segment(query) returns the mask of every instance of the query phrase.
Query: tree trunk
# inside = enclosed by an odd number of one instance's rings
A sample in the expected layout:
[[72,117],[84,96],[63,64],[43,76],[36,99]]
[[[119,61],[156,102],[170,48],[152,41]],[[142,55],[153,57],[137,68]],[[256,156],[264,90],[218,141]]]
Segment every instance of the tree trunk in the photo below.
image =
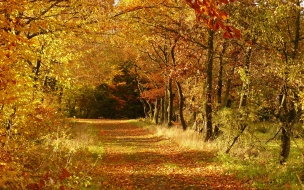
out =
[[[242,88],[240,101],[239,106],[239,108],[244,107],[246,106],[247,102],[248,86],[249,85],[247,81],[243,81],[243,85]],[[246,79],[244,80],[247,80],[247,78],[249,75],[250,61],[252,53],[252,49],[250,46],[249,49],[247,53],[246,54],[245,67],[245,71]]]
[[[195,103],[195,96],[193,95],[192,94],[190,107],[192,114],[191,118],[188,122],[188,126],[194,126],[195,122],[196,124],[197,114],[197,109]],[[198,79],[199,78],[197,74],[195,77],[195,87],[197,87]],[[189,85],[189,89],[190,91],[190,87]]]
[[164,122],[165,112],[164,97],[161,97],[160,100],[160,123],[163,123]]
[[[217,87],[217,112],[221,109],[222,105],[222,97],[223,79],[223,65],[224,65],[223,61],[223,57],[225,53],[227,45],[226,42],[224,42],[222,51],[220,55],[219,62],[218,80]],[[215,139],[219,136],[220,132],[220,128],[218,123],[216,126],[215,124],[214,130],[213,139]]]
[[[149,118],[149,114],[147,104],[148,104],[146,100],[141,98],[140,97],[140,102],[142,103],[144,111],[145,117],[145,118]],[[140,96],[142,93],[143,95],[143,86],[142,88],[139,78],[138,80],[138,76],[137,78],[136,76],[137,88],[139,91]]]
[[184,101],[184,97],[182,92],[182,88],[179,82],[177,80],[176,82],[179,96],[179,111],[180,119],[182,126],[183,130],[185,131],[187,128],[186,122],[185,122],[183,113]]
[[225,93],[223,106],[226,107],[231,107],[231,102],[229,101],[229,97],[231,88],[231,84],[232,78],[230,76],[233,76],[234,74],[235,66],[231,69],[231,73],[230,75],[228,79],[227,80],[226,85],[226,89]]
[[[282,120],[283,126],[282,130],[281,143],[281,152],[280,154],[281,158],[280,163],[282,164],[287,161],[287,159],[289,156],[290,151],[291,131],[294,124],[294,123],[298,121],[302,114],[302,110],[300,108],[297,112],[295,106],[296,100],[298,95],[294,91],[294,100],[287,102],[287,100],[288,92],[287,94],[288,87],[284,80],[284,83],[280,97],[280,111],[279,115]],[[301,10],[299,10],[295,21],[295,34],[293,44],[293,49],[292,53],[290,57],[293,63],[294,62],[295,62],[296,57],[299,52],[298,48],[299,48],[300,37],[301,25]],[[289,56],[287,52],[286,45],[283,51],[283,52],[285,56],[286,63],[284,64],[288,65],[289,64],[288,60]],[[297,1],[297,7],[301,7],[300,1]],[[285,76],[286,79],[289,76]]]
[[279,118],[283,124],[281,138],[281,148],[280,157],[281,155],[280,163],[282,164],[286,162],[289,156],[290,151],[291,137],[291,133],[293,125],[299,120],[302,113],[301,109],[300,111],[299,109],[297,112],[295,107],[294,102],[289,102],[289,105],[287,105],[287,98],[288,94],[287,91],[287,87],[285,84],[282,88],[282,89],[281,93],[279,97],[280,107],[279,114]]
[[145,100],[144,99],[140,99],[140,101],[142,105],[144,110],[145,118],[149,118],[149,114],[147,104]]
[[280,163],[282,164],[286,162],[288,157],[289,157],[290,149],[290,145],[291,141],[290,136],[291,135],[289,126],[286,126],[282,128],[281,145],[281,152],[280,154],[281,158]]
[[147,101],[148,107],[149,105],[148,118],[151,120],[149,121],[153,121],[153,107],[151,103],[149,102],[151,101]]
[[159,113],[160,101],[158,97],[155,101],[154,114],[153,118],[153,122],[156,124],[158,124]]
[[170,127],[174,124],[172,124],[173,112],[173,99],[172,84],[172,80],[173,79],[169,78],[168,85],[168,117],[167,126]]
[[247,124],[243,124],[245,125],[241,125],[241,127],[239,133],[234,139],[232,143],[228,148],[226,151],[227,155],[229,153],[231,149],[237,141],[239,137],[240,137],[247,127]]
[[[248,85],[249,85],[247,81],[243,81],[242,92],[240,99],[239,105],[239,109],[241,109],[247,106],[247,101]],[[248,126],[246,122],[242,122],[240,125],[239,129],[239,133],[238,134],[234,139],[232,143],[228,148],[226,151],[227,155],[229,153],[231,149],[237,141],[238,139],[243,133],[247,127]],[[251,61],[252,49],[250,46],[249,49],[246,54],[245,67],[245,77],[247,78],[249,74],[250,62]],[[247,80],[246,78],[245,80]],[[246,121],[246,118],[245,119]]]
[[192,129],[196,130],[195,126],[197,117],[197,112],[195,111],[193,111],[192,114],[190,121],[188,124],[190,126],[192,126]]
[[165,90],[164,105],[164,119],[163,123],[166,124],[168,123],[168,116],[169,118],[168,109],[169,103],[168,105],[169,100],[168,93],[168,87],[166,87]]
[[206,100],[205,104],[206,124],[206,134],[205,141],[209,141],[211,138],[213,134],[212,121],[212,81],[213,61],[213,45],[214,31],[210,29],[208,32],[209,33],[208,44],[208,54],[207,65],[206,76],[207,74],[206,83]]

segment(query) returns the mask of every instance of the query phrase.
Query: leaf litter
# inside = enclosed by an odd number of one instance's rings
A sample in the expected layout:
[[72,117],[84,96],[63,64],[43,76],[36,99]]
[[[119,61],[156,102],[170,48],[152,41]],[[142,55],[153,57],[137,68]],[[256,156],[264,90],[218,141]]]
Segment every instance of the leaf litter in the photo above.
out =
[[120,121],[104,122],[100,121],[93,124],[99,128],[98,137],[105,149],[105,153],[101,163],[89,174],[97,178],[93,181],[99,188],[106,189],[199,189],[252,189],[246,182],[236,179],[233,175],[225,173],[225,167],[212,162],[213,153],[200,151],[191,150],[184,147],[180,147],[177,143],[162,137],[155,135],[146,128],[139,127],[127,121],[124,122]]

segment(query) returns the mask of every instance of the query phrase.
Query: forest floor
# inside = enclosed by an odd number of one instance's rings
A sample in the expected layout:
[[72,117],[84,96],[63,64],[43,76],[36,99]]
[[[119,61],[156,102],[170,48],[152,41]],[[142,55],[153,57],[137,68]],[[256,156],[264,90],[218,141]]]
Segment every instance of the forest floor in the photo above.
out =
[[233,175],[228,173],[223,166],[213,160],[215,154],[211,152],[197,151],[181,147],[175,142],[167,138],[157,135],[144,126],[138,126],[135,122],[111,120],[77,120],[76,127],[84,127],[91,132],[102,147],[103,153],[99,162],[88,174],[92,177],[92,180],[90,189],[251,189],[248,183],[238,180]]

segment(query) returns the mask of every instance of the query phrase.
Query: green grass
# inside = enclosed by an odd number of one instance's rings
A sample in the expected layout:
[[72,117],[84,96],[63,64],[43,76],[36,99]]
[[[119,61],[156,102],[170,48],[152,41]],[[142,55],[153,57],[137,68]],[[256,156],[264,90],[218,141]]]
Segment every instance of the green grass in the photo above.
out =
[[128,120],[128,124],[129,123],[133,125],[135,125],[139,127],[147,128],[151,128],[154,124],[153,124],[149,121],[143,118],[139,118],[141,119],[134,119]]
[[105,153],[103,146],[99,143],[100,144],[94,145],[89,145],[88,147],[88,151],[92,153],[92,155],[93,159],[97,159],[103,156]]
[[[218,153],[214,160],[217,164],[222,165],[226,168],[226,173],[232,174],[243,181],[248,181],[253,188],[262,189],[302,189],[300,182],[297,176],[304,179],[304,172],[303,151],[304,143],[302,138],[294,139],[291,144],[291,151],[287,163],[283,165],[279,164],[280,156],[280,136],[266,143],[269,139],[273,138],[279,128],[278,123],[267,122],[263,123],[261,122],[249,126],[231,150],[229,154],[224,153],[234,137],[235,133],[231,133],[230,136],[225,135],[213,142],[209,142],[207,143],[203,141],[203,136],[191,130],[184,132],[179,127],[174,127],[169,129],[163,126],[159,126],[155,127],[158,135],[170,138],[183,147],[189,147],[192,149],[209,151]],[[296,126],[297,130],[301,132],[302,128],[301,126]]]
[[[235,174],[238,178],[249,181],[254,188],[261,189],[300,189],[302,188],[297,176],[303,176],[304,174],[303,159],[302,161],[303,153],[302,148],[304,144],[302,139],[293,139],[297,142],[292,141],[290,154],[287,163],[282,165],[279,163],[280,157],[280,135],[267,143],[268,140],[273,138],[279,128],[277,124],[273,123],[256,123],[258,124],[248,127],[251,127],[237,143],[232,149],[230,155],[219,152],[217,159],[220,163],[224,164],[227,169],[227,172]],[[253,137],[250,142],[248,139]],[[246,137],[247,141],[243,139]]]
[[176,164],[174,163],[173,163],[166,163],[165,162],[164,167],[170,169],[175,169],[180,167]]
[[226,173],[231,173],[235,175],[242,180],[249,181],[254,188],[263,189],[302,189],[296,175],[301,175],[303,172],[303,167],[301,163],[295,163],[293,158],[290,158],[290,162],[285,165],[280,165],[276,159],[270,159],[266,158],[262,159],[262,158],[254,160],[242,160],[238,158],[232,157],[226,154],[220,154],[217,158],[218,163],[223,164],[227,169]]

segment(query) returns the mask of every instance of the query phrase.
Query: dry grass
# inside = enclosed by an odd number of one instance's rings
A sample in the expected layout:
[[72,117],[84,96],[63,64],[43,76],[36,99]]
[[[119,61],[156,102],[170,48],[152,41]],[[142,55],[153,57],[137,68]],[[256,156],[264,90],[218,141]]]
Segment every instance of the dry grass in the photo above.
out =
[[197,132],[193,130],[189,130],[183,131],[179,126],[175,126],[170,128],[163,126],[156,126],[155,128],[155,132],[158,136],[162,136],[166,138],[168,138],[174,141],[180,145],[182,147],[189,148],[193,150],[205,151],[214,152],[218,151],[218,150],[217,146],[213,143],[205,142],[202,134]]

